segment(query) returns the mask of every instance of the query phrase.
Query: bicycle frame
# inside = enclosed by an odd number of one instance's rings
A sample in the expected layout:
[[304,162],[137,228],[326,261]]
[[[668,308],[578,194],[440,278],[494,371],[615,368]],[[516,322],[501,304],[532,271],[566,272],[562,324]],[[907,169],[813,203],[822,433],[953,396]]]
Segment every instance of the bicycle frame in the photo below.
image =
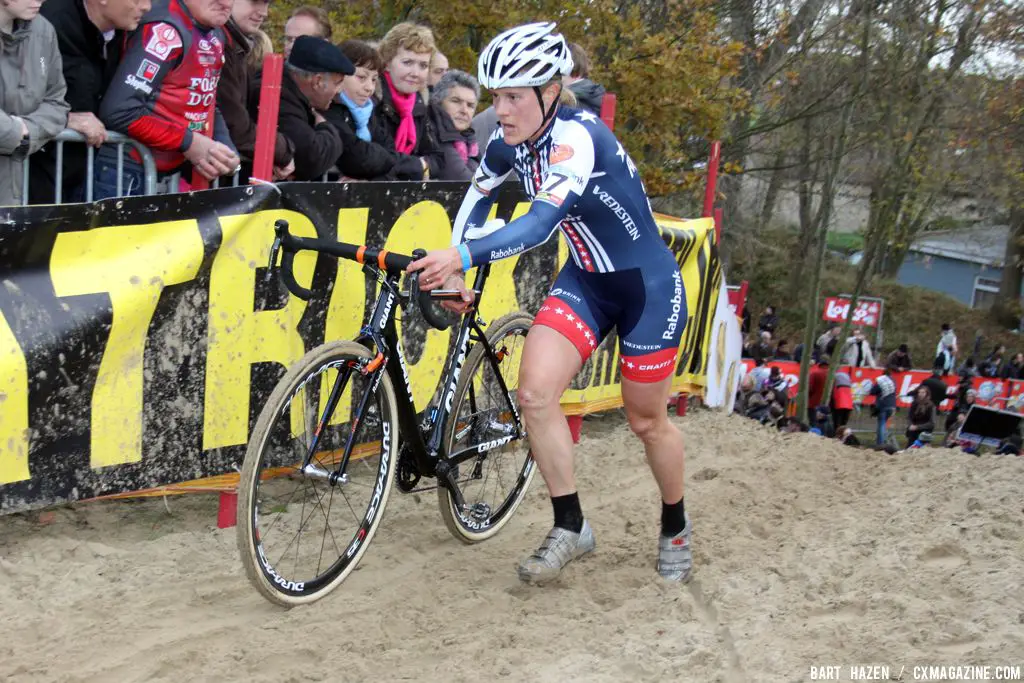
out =
[[[399,277],[389,275],[371,266],[365,266],[367,270],[376,274],[381,287],[369,321],[355,341],[377,350],[377,355],[357,369],[369,377],[371,390],[364,393],[352,420],[352,426],[341,458],[335,471],[328,476],[333,481],[345,481],[345,471],[355,442],[356,432],[382,376],[387,371],[395,389],[400,432],[414,459],[417,468],[422,475],[437,477],[440,484],[450,489],[460,506],[464,503],[454,479],[457,465],[524,436],[520,414],[511,400],[507,404],[515,420],[515,433],[449,454],[444,437],[450,416],[455,392],[471,341],[484,344],[485,355],[491,364],[503,395],[508,396],[508,388],[498,369],[499,361],[482,328],[474,307],[460,318],[455,349],[450,355],[438,386],[445,387],[444,393],[422,426],[418,423],[417,412],[404,356],[402,352],[395,322],[397,301],[405,305],[410,295],[399,291]],[[321,431],[327,425],[354,367],[340,368],[310,447],[303,470],[307,471],[318,444]],[[489,264],[478,268],[472,288],[478,292],[477,307],[489,272]]]

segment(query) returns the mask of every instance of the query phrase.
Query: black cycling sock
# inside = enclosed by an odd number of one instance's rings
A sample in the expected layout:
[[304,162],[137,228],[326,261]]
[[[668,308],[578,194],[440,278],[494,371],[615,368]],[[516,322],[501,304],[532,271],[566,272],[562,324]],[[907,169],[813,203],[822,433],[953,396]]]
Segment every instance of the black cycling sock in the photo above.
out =
[[554,526],[578,533],[582,530],[584,520],[577,492],[570,494],[551,498],[554,511]]
[[661,528],[662,535],[669,537],[674,537],[685,529],[685,515],[684,498],[681,498],[677,503],[671,504],[663,503],[662,507]]

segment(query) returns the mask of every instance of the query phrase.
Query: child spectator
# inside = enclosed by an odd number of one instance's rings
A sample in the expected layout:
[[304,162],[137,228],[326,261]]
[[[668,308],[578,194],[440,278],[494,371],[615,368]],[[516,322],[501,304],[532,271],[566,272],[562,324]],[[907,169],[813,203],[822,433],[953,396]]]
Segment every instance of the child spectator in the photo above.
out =
[[348,40],[337,46],[355,67],[355,74],[344,79],[340,94],[325,113],[325,117],[339,132],[342,142],[342,153],[335,163],[343,177],[358,180],[423,180],[423,164],[418,157],[399,153],[372,139],[371,129],[376,104],[373,98],[378,82],[379,74],[384,65],[379,52],[364,40]]
[[793,359],[788,348],[788,341],[784,339],[779,341],[776,347],[774,356],[775,360],[788,361]]

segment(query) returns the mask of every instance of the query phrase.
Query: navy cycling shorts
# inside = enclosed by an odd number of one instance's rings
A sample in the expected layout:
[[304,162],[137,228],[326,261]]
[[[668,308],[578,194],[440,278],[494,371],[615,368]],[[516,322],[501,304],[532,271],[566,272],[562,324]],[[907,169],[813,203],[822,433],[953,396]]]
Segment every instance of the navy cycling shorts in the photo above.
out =
[[629,380],[648,383],[661,381],[673,373],[680,340],[687,321],[686,295],[679,269],[673,260],[666,259],[664,265],[603,273],[583,271],[570,262],[562,268],[547,298],[535,317],[534,324],[549,327],[559,332],[575,345],[584,362],[614,326],[618,330],[622,377]]

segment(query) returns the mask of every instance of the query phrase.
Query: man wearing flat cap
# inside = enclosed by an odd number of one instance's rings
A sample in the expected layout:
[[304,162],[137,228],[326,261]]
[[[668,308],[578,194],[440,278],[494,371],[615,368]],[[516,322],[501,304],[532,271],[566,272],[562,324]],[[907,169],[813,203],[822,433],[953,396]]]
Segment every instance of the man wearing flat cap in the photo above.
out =
[[[309,35],[296,38],[288,58],[281,88],[278,130],[292,142],[294,147],[294,180],[319,180],[327,170],[331,168],[342,153],[342,141],[337,131],[319,112],[327,110],[340,91],[344,76],[353,74],[355,70],[351,62],[335,45],[324,39]],[[260,82],[258,78],[250,91],[249,107],[255,117],[258,106]]]

